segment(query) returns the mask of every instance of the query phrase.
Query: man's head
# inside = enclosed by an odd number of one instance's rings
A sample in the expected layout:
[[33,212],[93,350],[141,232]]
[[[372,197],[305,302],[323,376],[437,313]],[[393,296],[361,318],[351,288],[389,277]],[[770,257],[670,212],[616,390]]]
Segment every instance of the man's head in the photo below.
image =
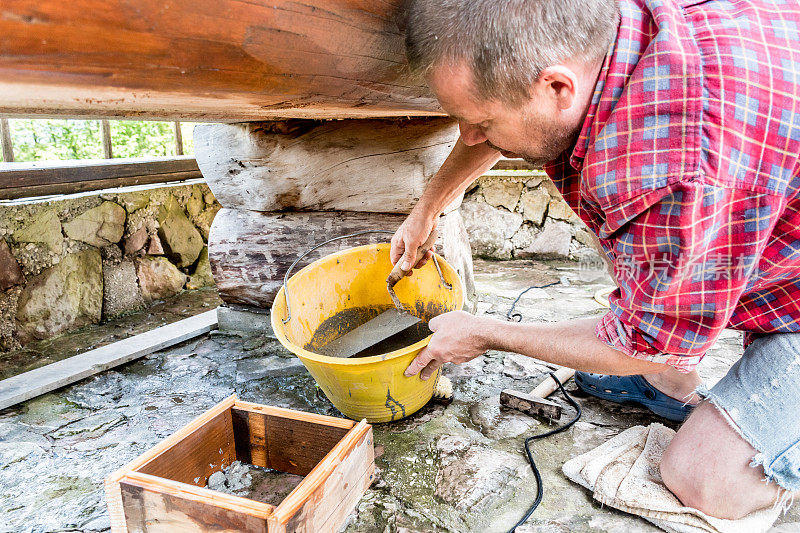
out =
[[617,0],[411,0],[408,7],[406,51],[413,72],[424,75],[444,110],[459,121],[463,139],[468,145],[483,142],[502,150],[508,156],[519,155],[537,165],[553,159],[571,145],[579,132],[602,60],[615,36],[619,19]]

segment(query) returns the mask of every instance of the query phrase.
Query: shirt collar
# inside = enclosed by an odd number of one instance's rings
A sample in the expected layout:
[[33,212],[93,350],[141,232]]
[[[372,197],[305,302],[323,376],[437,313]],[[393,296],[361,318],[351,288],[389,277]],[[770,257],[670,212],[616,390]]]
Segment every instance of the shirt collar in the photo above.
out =
[[616,35],[609,47],[596,83],[591,102],[575,145],[571,151],[564,154],[564,159],[568,160],[571,167],[580,172],[589,148],[594,141],[594,137],[602,128],[617,104],[633,71],[649,41],[649,28],[651,20],[647,15],[644,3],[640,0],[620,0],[620,20]]
[[615,39],[610,46],[609,50],[604,59],[584,121],[579,135],[575,145],[569,158],[569,163],[575,170],[580,171],[582,167],[584,158],[589,146],[592,128],[597,111],[608,77],[609,68],[616,40]]

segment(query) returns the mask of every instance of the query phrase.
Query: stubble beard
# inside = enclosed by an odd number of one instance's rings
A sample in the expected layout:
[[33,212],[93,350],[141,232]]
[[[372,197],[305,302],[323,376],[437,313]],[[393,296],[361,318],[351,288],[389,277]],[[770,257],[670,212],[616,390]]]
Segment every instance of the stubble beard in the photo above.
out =
[[579,131],[559,125],[550,125],[541,128],[542,147],[535,153],[520,153],[520,155],[525,161],[538,168],[542,167],[546,164],[556,159],[563,153],[572,147],[575,143],[579,135]]
[[[529,120],[525,130],[539,132],[539,136],[542,140],[541,145],[535,152],[528,152],[508,150],[517,153],[521,158],[535,167],[540,168],[559,157],[564,152],[574,145],[580,133],[579,129],[568,127],[562,124],[554,124],[543,117],[538,117]],[[487,139],[486,144],[498,151],[505,150],[492,144]]]

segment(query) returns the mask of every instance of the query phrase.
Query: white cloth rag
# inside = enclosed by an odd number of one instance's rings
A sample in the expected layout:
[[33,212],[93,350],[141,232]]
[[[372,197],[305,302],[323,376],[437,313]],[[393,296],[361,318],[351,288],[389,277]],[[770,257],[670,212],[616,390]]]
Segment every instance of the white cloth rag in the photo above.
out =
[[780,506],[759,510],[737,520],[728,520],[712,517],[694,508],[686,507],[666,488],[660,477],[659,464],[665,449],[675,435],[675,431],[655,422],[648,427],[636,426],[628,429],[612,438],[597,448],[567,461],[562,468],[563,473],[572,481],[592,491],[594,499],[608,506],[643,517],[658,527],[670,533],[758,533],[767,531],[777,519],[781,511]]

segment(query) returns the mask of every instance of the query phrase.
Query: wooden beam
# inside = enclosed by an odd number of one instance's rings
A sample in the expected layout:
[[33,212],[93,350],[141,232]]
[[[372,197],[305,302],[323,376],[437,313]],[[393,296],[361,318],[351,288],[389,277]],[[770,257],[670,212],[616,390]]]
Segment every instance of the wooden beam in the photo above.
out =
[[194,158],[190,156],[181,156],[176,158],[154,159],[137,158],[133,159],[58,161],[7,164],[0,167],[0,199],[13,199],[54,194],[65,194],[132,185],[169,182],[203,178]]
[[[288,267],[304,252],[328,239],[365,230],[386,230],[394,233],[406,216],[401,214],[346,212],[277,212],[269,213],[223,208],[216,214],[209,236],[209,259],[219,295],[227,303],[269,308],[281,286]],[[466,298],[473,299],[474,283],[469,242],[459,212],[455,211],[440,217],[440,235],[437,244],[444,257],[457,271],[467,289]],[[296,265],[295,272],[313,261],[329,254],[355,246],[389,241],[392,235],[377,233],[332,242],[312,252]]]
[[179,121],[175,121],[174,124],[175,146],[175,155],[180,156],[184,155],[183,141],[181,128],[181,124]]
[[420,118],[408,120],[351,120],[326,122],[301,120],[236,124],[206,124],[195,127],[195,156],[205,179],[218,201],[225,207],[262,211],[295,210],[340,210],[345,211],[409,213],[422,194],[428,182],[445,160],[458,139],[458,124],[449,118]]
[[104,157],[106,159],[112,159],[113,157],[112,143],[110,129],[110,124],[108,120],[104,119],[100,121],[101,129],[101,137],[103,149]]
[[0,382],[0,409],[14,405],[117,366],[215,329],[217,325],[216,310],[212,310],[138,335],[44,366],[4,380]]
[[402,1],[327,0],[323,2],[220,0],[139,0],[133,3],[123,0],[4,0],[0,20],[0,114],[17,116],[126,117],[207,121],[245,121],[275,118],[338,118],[442,115],[440,107],[423,82],[409,78],[405,61],[402,25]]
[[10,126],[8,119],[2,118],[4,119],[0,119],[0,144],[2,147],[3,162],[8,163],[14,162],[14,157]]
[[522,159],[515,159],[501,158],[495,165],[491,170],[543,170],[540,168],[538,168],[533,165]]

